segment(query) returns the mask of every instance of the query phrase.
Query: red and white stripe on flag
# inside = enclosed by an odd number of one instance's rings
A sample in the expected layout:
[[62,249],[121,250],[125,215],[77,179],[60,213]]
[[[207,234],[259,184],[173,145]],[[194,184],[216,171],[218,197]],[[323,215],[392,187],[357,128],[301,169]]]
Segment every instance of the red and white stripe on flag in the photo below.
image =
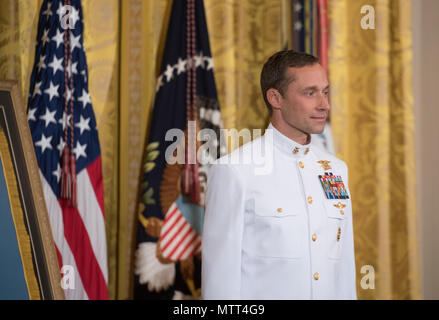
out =
[[186,259],[194,255],[197,251],[201,249],[201,238],[187,221],[186,219],[179,209],[175,202],[174,202],[166,213],[164,222],[161,230],[160,241],[160,246],[162,251],[162,255],[166,258],[175,261]]
[[66,299],[73,300],[82,300],[86,299],[95,300],[108,299],[108,276],[106,239],[104,215],[103,190],[101,163],[100,155],[94,162],[78,174],[77,181],[78,207],[74,208],[67,205],[65,200],[57,198],[44,176],[40,173],[43,184],[44,193],[56,249],[60,266],[72,266],[73,275],[69,274],[71,280],[75,281],[64,288]]

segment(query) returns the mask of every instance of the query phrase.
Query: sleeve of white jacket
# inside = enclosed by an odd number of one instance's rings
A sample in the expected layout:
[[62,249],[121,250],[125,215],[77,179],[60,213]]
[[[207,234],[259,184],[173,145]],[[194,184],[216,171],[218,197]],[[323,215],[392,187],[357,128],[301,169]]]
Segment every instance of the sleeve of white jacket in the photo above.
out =
[[[353,224],[353,215],[352,210],[346,215],[345,235],[345,239],[342,251],[341,260],[341,270],[339,280],[339,291],[338,289],[339,298],[347,300],[351,299],[355,300],[357,299],[356,286],[356,273],[355,258],[354,247]],[[348,180],[348,172],[346,164],[345,166],[345,173],[344,177],[346,177],[345,182],[346,186],[349,191]]]
[[206,205],[202,238],[202,295],[203,299],[240,299],[241,267],[241,253],[244,215],[245,194],[244,185],[238,171],[232,166],[225,164],[214,164],[210,170],[207,184]]

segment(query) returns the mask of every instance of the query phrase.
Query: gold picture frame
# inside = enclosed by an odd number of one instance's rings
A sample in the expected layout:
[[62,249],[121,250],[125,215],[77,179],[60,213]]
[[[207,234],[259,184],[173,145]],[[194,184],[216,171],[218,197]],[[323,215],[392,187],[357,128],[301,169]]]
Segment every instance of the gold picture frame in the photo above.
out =
[[12,215],[14,230],[9,230],[15,233],[22,265],[23,273],[29,299],[66,299],[61,284],[61,277],[53,238],[46,206],[33,143],[25,111],[25,107],[22,101],[17,81],[0,80],[0,150],[3,175],[6,182],[7,195],[9,199],[9,206],[6,210],[7,205],[0,210]]

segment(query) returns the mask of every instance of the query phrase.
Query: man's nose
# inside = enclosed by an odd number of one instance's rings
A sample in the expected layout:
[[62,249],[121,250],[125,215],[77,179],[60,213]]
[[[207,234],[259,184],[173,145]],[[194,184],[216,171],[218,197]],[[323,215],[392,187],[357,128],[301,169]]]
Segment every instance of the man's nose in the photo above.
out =
[[319,105],[319,109],[322,110],[329,111],[330,107],[329,100],[329,96],[322,94],[321,97]]

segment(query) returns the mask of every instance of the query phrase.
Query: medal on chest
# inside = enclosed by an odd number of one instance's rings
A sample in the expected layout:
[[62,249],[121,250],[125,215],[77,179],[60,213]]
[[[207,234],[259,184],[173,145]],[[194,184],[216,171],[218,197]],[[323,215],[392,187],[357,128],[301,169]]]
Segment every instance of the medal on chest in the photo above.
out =
[[345,187],[341,176],[336,176],[331,173],[325,172],[325,174],[323,175],[319,175],[319,179],[323,188],[325,194],[327,199],[349,199],[349,196]]

